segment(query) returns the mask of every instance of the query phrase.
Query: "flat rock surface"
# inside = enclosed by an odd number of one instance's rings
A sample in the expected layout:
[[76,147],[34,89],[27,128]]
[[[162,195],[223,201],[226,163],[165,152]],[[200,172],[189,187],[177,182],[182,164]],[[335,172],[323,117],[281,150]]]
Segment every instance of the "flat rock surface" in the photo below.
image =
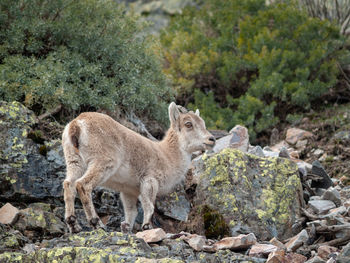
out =
[[18,216],[19,210],[15,207],[10,204],[11,203],[6,203],[0,210],[0,223],[5,224],[13,224],[17,218]]

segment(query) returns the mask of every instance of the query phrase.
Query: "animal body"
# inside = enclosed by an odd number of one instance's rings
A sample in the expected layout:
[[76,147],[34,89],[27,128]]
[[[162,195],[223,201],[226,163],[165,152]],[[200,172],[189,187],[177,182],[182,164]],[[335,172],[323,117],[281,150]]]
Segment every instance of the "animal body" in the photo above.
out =
[[156,195],[164,195],[170,192],[176,184],[183,180],[191,162],[191,153],[212,148],[215,144],[215,138],[206,130],[205,123],[199,115],[199,111],[193,112],[184,111],[182,107],[172,102],[169,106],[169,116],[171,125],[163,140],[158,142],[152,141],[123,126],[107,115],[94,112],[82,113],[65,127],[62,138],[62,142],[67,169],[66,178],[63,183],[65,207],[65,219],[71,233],[75,233],[81,230],[75,215],[74,202],[77,191],[80,197],[88,222],[95,228],[105,228],[94,208],[91,194],[93,189],[98,185],[114,190],[119,191],[125,214],[125,219],[121,224],[121,230],[126,233],[132,230],[137,213],[137,200],[140,200],[144,213],[142,229],[152,228],[151,220],[154,210]]

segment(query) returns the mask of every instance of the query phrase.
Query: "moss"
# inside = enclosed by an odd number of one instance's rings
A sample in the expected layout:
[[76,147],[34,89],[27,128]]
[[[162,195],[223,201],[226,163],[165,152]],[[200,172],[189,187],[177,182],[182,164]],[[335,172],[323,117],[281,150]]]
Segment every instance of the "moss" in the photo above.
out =
[[225,221],[224,217],[217,211],[213,209],[206,205],[204,205],[202,211],[202,215],[204,224],[205,232],[205,236],[208,238],[216,238],[218,239],[230,235],[230,230],[228,226]]
[[291,220],[291,210],[296,203],[296,194],[301,185],[297,170],[297,166],[290,160],[282,158],[262,158],[254,155],[246,154],[238,150],[232,149],[225,149],[217,154],[207,158],[204,162],[205,168],[204,172],[201,176],[201,181],[204,182],[202,191],[208,191],[207,198],[203,196],[206,200],[206,205],[210,205],[211,208],[218,207],[219,212],[215,213],[210,211],[203,214],[203,220],[208,222],[205,227],[207,236],[217,237],[227,230],[228,226],[220,222],[225,222],[222,217],[223,214],[232,229],[239,222],[250,225],[249,221],[252,217],[257,218],[268,228],[271,223],[283,226]]
[[45,140],[43,136],[43,135],[42,131],[38,130],[33,130],[28,133],[27,138],[28,138],[32,139],[35,143],[44,144]]
[[44,156],[47,156],[47,149],[46,145],[41,145],[39,148],[39,153]]

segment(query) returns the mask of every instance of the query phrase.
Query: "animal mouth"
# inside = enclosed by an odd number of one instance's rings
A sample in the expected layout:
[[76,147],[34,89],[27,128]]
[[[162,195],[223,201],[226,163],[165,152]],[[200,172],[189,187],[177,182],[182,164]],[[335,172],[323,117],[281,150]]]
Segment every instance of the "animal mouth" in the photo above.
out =
[[212,149],[215,145],[215,143],[209,143],[211,144],[207,143],[204,143],[205,148],[207,148]]

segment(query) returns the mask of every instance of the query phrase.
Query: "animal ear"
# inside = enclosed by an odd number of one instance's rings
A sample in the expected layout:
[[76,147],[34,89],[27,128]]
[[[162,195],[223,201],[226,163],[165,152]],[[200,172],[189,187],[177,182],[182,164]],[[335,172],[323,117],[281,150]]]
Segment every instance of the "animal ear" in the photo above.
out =
[[180,114],[180,113],[177,106],[173,101],[171,104],[170,102],[169,109],[169,115],[170,121],[173,126],[174,123],[174,126],[179,118]]
[[196,115],[199,116],[200,116],[200,113],[198,108],[195,112]]

